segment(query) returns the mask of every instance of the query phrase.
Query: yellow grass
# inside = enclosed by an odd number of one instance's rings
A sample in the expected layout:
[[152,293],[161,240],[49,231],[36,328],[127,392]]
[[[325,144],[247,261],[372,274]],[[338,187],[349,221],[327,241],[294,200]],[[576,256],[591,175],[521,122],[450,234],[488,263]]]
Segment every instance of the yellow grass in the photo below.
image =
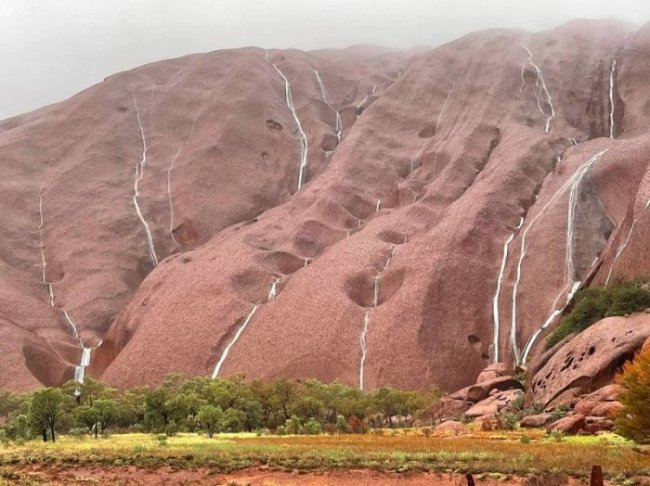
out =
[[35,463],[52,463],[65,468],[83,465],[158,467],[165,466],[182,469],[203,467],[216,472],[226,472],[253,467],[264,466],[279,470],[312,470],[361,468],[386,471],[428,471],[521,474],[548,472],[586,477],[594,464],[600,464],[609,476],[650,476],[650,450],[643,450],[613,434],[604,436],[567,438],[558,443],[546,437],[542,431],[525,431],[531,441],[527,444],[521,444],[522,432],[502,433],[473,433],[467,436],[425,437],[416,431],[401,431],[394,435],[391,431],[383,431],[383,435],[371,434],[366,435],[257,437],[252,434],[223,434],[210,439],[200,434],[181,434],[161,441],[158,436],[145,434],[126,434],[97,439],[62,437],[56,444],[33,441],[21,446],[0,447],[0,468],[18,468]]

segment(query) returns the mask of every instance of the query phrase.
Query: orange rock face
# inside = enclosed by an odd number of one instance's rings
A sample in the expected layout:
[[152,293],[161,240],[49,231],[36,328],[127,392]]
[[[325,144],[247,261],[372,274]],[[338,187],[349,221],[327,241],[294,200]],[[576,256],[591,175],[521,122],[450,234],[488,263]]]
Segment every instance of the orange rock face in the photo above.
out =
[[119,386],[158,382],[169,372],[216,376],[244,373],[248,378],[333,378],[368,389],[384,385],[421,389],[434,384],[451,391],[469,385],[490,362],[525,363],[578,287],[649,273],[647,201],[650,197],[647,75],[650,70],[650,27],[631,33],[615,23],[583,21],[534,35],[513,31],[479,32],[428,52],[398,52],[366,48],[309,52],[248,49],[216,52],[157,63],[113,76],[67,101],[0,123],[0,222],[3,228],[0,251],[0,386],[22,389],[72,378],[90,348],[90,365],[81,370]]

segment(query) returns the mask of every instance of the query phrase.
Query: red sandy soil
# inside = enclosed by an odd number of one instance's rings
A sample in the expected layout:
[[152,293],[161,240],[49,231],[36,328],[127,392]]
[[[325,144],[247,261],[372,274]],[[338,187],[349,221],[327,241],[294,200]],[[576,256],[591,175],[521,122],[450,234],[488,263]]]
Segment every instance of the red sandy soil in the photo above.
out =
[[[340,472],[322,472],[314,473],[265,471],[261,470],[243,471],[227,475],[211,474],[206,470],[174,470],[163,468],[156,470],[139,469],[134,467],[86,468],[59,470],[37,467],[20,470],[24,477],[38,479],[56,485],[92,482],[98,482],[102,484],[165,485],[228,485],[232,484],[256,486],[395,486],[403,485],[416,486],[465,486],[467,482],[464,475],[454,474],[412,474],[384,473],[359,470]],[[505,481],[493,479],[476,479],[476,484],[486,486],[522,486],[527,484],[526,478],[516,478]],[[585,483],[579,480],[567,478],[566,486],[577,486]]]

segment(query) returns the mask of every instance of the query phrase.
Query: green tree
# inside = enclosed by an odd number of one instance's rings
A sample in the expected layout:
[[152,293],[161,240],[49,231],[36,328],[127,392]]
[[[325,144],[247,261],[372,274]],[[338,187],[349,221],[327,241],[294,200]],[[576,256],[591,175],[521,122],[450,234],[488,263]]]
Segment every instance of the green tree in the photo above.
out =
[[296,384],[287,380],[279,380],[273,384],[272,404],[282,421],[287,421],[290,417],[290,406],[297,396],[297,388]]
[[211,405],[204,405],[197,414],[197,420],[206,431],[209,438],[212,438],[214,433],[220,431],[224,420],[224,413],[222,408]]
[[396,415],[404,413],[407,396],[403,393],[392,388],[379,388],[370,395],[372,406],[374,410],[382,414],[384,418],[388,423],[389,427],[393,427],[392,417]]
[[21,400],[19,396],[8,391],[4,390],[0,390],[0,417],[4,417],[5,422],[9,423],[10,415],[15,412],[20,408]]
[[48,432],[49,432],[54,443],[56,440],[56,426],[62,412],[62,407],[64,400],[64,396],[60,389],[50,388],[47,388],[33,392],[29,409],[29,421],[34,430],[46,441]]
[[160,386],[148,392],[145,396],[145,425],[151,430],[158,432],[165,432],[168,425],[171,420],[178,416],[181,411],[179,408],[179,402],[176,397],[181,387],[182,381],[182,375],[178,374],[169,374]]

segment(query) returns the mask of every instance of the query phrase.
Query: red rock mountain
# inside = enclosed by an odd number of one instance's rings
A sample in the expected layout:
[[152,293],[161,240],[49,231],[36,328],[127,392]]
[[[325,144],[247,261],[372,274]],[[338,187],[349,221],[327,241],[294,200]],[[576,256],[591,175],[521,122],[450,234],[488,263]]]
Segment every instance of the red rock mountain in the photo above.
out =
[[420,389],[435,384],[451,391],[474,382],[479,371],[492,361],[525,362],[538,352],[546,330],[552,328],[579,287],[649,274],[650,200],[650,24],[634,32],[615,22],[575,21],[542,34],[497,30],[476,33],[432,50],[401,52],[368,47],[317,51],[243,49],[215,52],[156,63],[114,76],[64,102],[0,123],[0,387],[25,389],[90,374],[119,387],[158,382],[169,372],[216,376],[244,373],[248,378],[320,378],[370,388],[386,385]]

